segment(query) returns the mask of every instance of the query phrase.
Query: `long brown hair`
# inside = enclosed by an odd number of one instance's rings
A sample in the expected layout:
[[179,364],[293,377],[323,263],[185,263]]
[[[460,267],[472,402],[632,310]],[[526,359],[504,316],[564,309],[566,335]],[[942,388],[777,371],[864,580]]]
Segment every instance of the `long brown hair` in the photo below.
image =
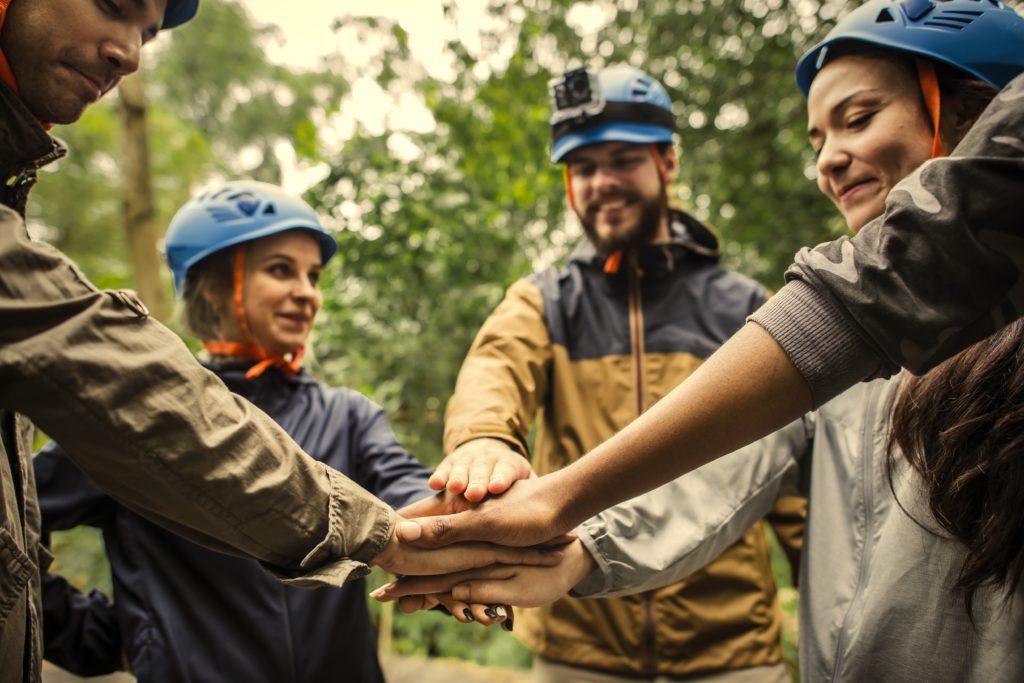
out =
[[[977,590],[988,585],[1004,592],[1007,601],[1019,587],[1024,570],[1024,414],[1024,321],[1019,321],[953,357],[921,377],[907,376],[894,406],[887,451],[887,469],[891,488],[898,450],[924,481],[929,510],[939,526],[967,548],[966,557],[954,586],[973,621],[973,602]],[[935,64],[944,108],[939,127],[947,150],[952,149],[997,93],[991,86],[951,67]]]
[[1019,587],[1024,570],[1024,379],[1024,320],[1020,320],[950,359],[922,377],[908,377],[894,406],[887,461],[890,484],[896,464],[896,446],[924,482],[929,510],[940,527],[966,547],[966,557],[954,587],[963,596],[970,615],[976,590],[988,585],[1004,592],[1008,600]]

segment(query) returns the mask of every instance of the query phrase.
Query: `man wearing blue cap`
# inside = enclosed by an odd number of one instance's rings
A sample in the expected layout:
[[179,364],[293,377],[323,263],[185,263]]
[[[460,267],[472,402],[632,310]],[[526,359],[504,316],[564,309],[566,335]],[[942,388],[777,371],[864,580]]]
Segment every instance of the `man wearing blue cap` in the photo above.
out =
[[199,366],[179,338],[151,318],[133,292],[100,292],[57,250],[29,239],[24,220],[27,198],[39,168],[64,156],[66,149],[45,132],[55,123],[73,123],[92,104],[138,68],[141,48],[161,30],[186,22],[196,13],[197,0],[0,0],[0,381],[0,683],[40,681],[42,657],[40,576],[53,559],[39,543],[39,512],[30,454],[32,422],[58,441],[90,479],[118,501],[201,545],[253,556],[282,581],[304,586],[335,585],[365,574],[370,561],[403,575],[548,555],[535,551],[514,558],[489,546],[463,547],[444,557],[399,545],[394,533],[396,513],[342,475],[311,459],[267,416],[227,390],[221,381]]
[[[431,482],[457,493],[477,477],[457,464],[462,458],[517,449],[543,474],[568,465],[628,424],[692,372],[765,301],[765,288],[719,266],[720,245],[712,231],[686,212],[669,207],[667,189],[676,177],[678,164],[672,144],[675,122],[669,97],[660,83],[635,67],[613,66],[596,73],[579,68],[552,82],[552,161],[563,164],[569,205],[580,221],[587,237],[565,264],[517,281],[481,329],[465,361],[446,415],[445,448],[452,456]],[[702,573],[679,584],[635,596],[602,600],[567,599],[523,613],[515,630],[536,655],[535,673],[537,681],[704,680],[725,681],[788,681],[779,644],[780,621],[764,530],[757,524]],[[788,511],[786,536],[797,546],[805,507],[802,499],[787,499],[778,511]],[[527,438],[535,415],[540,417],[533,453]],[[483,496],[483,487],[466,497]]]

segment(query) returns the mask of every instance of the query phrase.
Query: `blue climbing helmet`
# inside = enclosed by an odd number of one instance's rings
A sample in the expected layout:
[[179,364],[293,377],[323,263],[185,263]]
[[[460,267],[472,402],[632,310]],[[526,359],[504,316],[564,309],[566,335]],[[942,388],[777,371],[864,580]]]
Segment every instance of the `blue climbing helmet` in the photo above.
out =
[[180,208],[171,221],[165,237],[165,251],[167,262],[173,273],[175,292],[181,296],[188,270],[206,257],[225,248],[294,229],[308,230],[319,243],[322,263],[326,264],[338,249],[333,237],[323,228],[315,211],[302,200],[285,192],[278,186],[250,180],[231,181],[216,189],[201,194],[191,199]]
[[161,26],[162,30],[174,28],[192,19],[196,13],[198,8],[199,0],[168,0],[165,11],[164,19]]
[[550,120],[552,145],[551,160],[557,163],[574,150],[593,143],[616,141],[644,144],[671,142],[675,127],[675,117],[668,94],[659,82],[641,70],[627,65],[606,67],[596,74],[585,68],[574,69],[549,82],[552,111]]
[[1000,0],[869,0],[838,23],[824,40],[805,53],[799,61],[796,70],[797,84],[806,97],[817,73],[827,63],[829,49],[837,42],[858,41],[924,57],[955,67],[1000,89],[1024,70],[1024,19]]

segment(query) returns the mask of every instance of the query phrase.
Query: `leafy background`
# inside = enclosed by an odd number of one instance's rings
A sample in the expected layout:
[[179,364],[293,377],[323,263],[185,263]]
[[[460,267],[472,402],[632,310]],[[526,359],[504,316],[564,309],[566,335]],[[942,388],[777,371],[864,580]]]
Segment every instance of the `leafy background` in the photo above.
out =
[[[300,184],[305,196],[336,233],[340,252],[323,280],[325,300],[313,348],[311,370],[326,381],[358,388],[384,406],[404,444],[428,465],[441,460],[442,411],[473,335],[511,281],[563,258],[582,235],[574,219],[566,215],[560,171],[547,157],[547,79],[569,67],[627,62],[650,71],[668,87],[678,116],[681,174],[671,193],[675,201],[714,226],[725,242],[725,264],[776,288],[796,249],[839,235],[845,227],[815,188],[813,158],[805,137],[804,102],[791,77],[797,57],[855,3],[836,0],[634,0],[575,2],[560,0],[491,1],[487,28],[472,43],[454,39],[445,46],[453,77],[433,77],[413,56],[406,31],[392,20],[348,15],[337,18],[334,30],[376,51],[374,58],[354,64],[340,53],[327,56],[314,69],[300,70],[267,62],[264,48],[278,33],[231,0],[202,0],[197,20],[158,41],[144,74],[157,225],[165,226],[176,208],[202,185],[237,176]],[[115,96],[92,108],[78,124],[56,130],[73,152],[42,178],[30,208],[33,232],[67,252],[103,288],[135,285],[122,210],[118,101]],[[527,666],[530,654],[502,631],[464,628],[435,614],[383,618],[391,637],[383,645],[394,652],[461,657],[496,666]],[[110,587],[98,533],[84,528],[57,537],[58,570],[82,586]],[[370,78],[391,105],[374,121],[353,121],[346,109],[358,96],[352,84]],[[786,648],[791,662],[795,651],[795,592],[783,591],[787,617]],[[430,126],[403,124],[409,109],[429,111]],[[443,0],[446,18],[459,21],[459,3]],[[792,586],[781,556],[776,563],[781,585]]]

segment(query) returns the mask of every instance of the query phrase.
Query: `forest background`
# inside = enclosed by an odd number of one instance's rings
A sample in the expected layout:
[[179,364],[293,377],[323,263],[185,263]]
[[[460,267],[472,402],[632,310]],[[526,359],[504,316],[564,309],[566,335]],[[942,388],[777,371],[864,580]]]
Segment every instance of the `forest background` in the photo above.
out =
[[[441,461],[442,412],[474,333],[514,279],[562,260],[583,235],[574,216],[567,214],[560,168],[548,161],[547,81],[567,68],[626,62],[647,70],[669,89],[679,124],[680,175],[671,199],[714,227],[724,240],[724,264],[777,289],[796,249],[842,234],[846,227],[815,187],[814,157],[806,141],[804,101],[792,78],[796,59],[856,3],[837,0],[627,0],[487,2],[479,32],[450,39],[444,46],[445,73],[439,75],[417,60],[401,20],[349,14],[331,24],[340,44],[360,47],[361,59],[350,59],[342,48],[304,69],[269,62],[266,56],[282,33],[231,0],[202,0],[196,20],[162,37],[146,59],[146,69],[73,126],[54,129],[72,148],[69,157],[45,172],[31,202],[30,230],[67,252],[99,287],[136,287],[156,316],[175,327],[169,273],[159,263],[160,237],[174,211],[197,190],[230,178],[247,177],[283,184],[313,204],[337,238],[340,251],[322,281],[325,298],[308,367],[321,379],[365,392],[385,408],[403,444],[429,466]],[[384,652],[457,657],[501,667],[529,666],[529,652],[500,630],[463,626],[436,613],[393,617],[375,605]],[[56,537],[57,569],[83,589],[111,590],[99,532],[82,528]],[[795,653],[795,591],[783,590],[788,659]],[[454,0],[442,1],[445,20],[457,27],[465,8]],[[354,117],[351,112],[371,99],[379,113]],[[777,565],[781,585],[792,586],[781,555]]]

